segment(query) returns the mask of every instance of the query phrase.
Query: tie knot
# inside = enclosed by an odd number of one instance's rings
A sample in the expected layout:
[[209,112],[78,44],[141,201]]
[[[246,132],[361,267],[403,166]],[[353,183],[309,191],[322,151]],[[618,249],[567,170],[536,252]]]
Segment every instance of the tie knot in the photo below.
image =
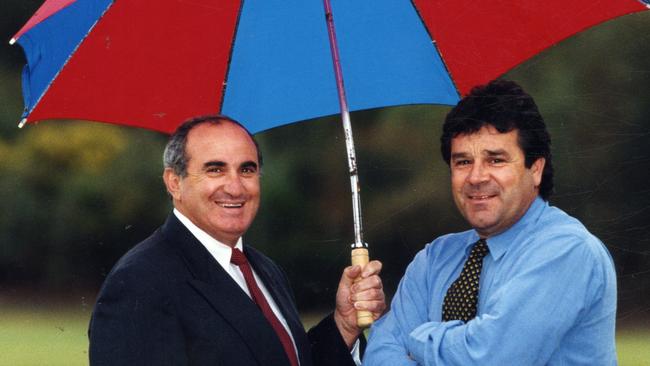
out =
[[470,254],[470,257],[477,257],[482,259],[483,258],[489,253],[489,247],[488,247],[485,239],[479,239],[475,244]]
[[238,266],[242,265],[247,263],[247,259],[244,254],[243,252],[236,248],[234,248],[233,247],[230,262]]

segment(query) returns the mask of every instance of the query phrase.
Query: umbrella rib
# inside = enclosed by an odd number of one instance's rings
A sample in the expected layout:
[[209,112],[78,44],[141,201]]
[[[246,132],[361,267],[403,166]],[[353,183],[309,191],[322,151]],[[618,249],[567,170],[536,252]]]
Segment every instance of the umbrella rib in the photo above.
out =
[[455,80],[451,71],[447,65],[442,53],[437,44],[436,40],[430,30],[427,26],[418,8],[415,3],[415,0],[410,0],[411,4],[417,15],[417,16],[428,35],[431,40],[433,46],[440,57],[440,60],[450,78],[453,85],[459,98],[462,94],[456,84]]
[[229,52],[227,64],[222,83],[221,88],[221,98],[218,109],[220,114],[222,113],[224,101],[225,100],[226,90],[228,83],[228,78],[230,70],[234,48],[235,46],[236,35],[239,29],[239,25],[245,0],[241,0],[239,7],[239,11],[237,13],[237,19],[234,27],[233,28],[233,34]]

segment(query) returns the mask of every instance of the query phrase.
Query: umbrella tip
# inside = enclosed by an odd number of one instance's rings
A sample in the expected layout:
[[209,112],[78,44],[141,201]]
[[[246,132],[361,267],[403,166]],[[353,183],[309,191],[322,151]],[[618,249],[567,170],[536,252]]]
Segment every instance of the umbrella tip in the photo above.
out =
[[23,128],[27,121],[27,118],[23,118],[20,122],[19,121],[18,128]]
[[15,38],[11,38],[9,42],[10,46],[11,45],[15,44],[16,40]]

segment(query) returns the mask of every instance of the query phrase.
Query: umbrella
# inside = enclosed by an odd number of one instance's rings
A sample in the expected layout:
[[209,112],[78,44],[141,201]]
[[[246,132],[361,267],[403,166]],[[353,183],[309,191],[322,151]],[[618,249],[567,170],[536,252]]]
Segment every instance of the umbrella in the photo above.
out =
[[199,114],[222,113],[244,122],[253,133],[303,119],[341,113],[346,136],[355,222],[355,248],[365,249],[362,236],[358,177],[348,111],[404,104],[455,104],[472,86],[493,79],[542,50],[582,30],[615,17],[648,9],[650,0],[549,0],[545,1],[389,0],[331,0],[238,0],[47,0],[28,23],[11,40],[22,45],[28,61],[23,73],[24,114],[21,124],[47,119],[80,119],[108,122],[171,132],[184,119]]
[[[167,132],[173,131],[178,122],[195,115],[220,112],[245,122],[253,133],[283,124],[338,113],[339,105],[322,2],[315,0],[228,0],[48,0],[12,39],[23,47],[28,62],[23,79],[26,122],[57,118],[91,120],[125,124]],[[647,9],[650,0],[579,0],[518,1],[417,0],[331,0],[350,111],[395,105],[426,103],[452,105],[474,85],[489,81],[545,48],[579,31],[614,17]]]

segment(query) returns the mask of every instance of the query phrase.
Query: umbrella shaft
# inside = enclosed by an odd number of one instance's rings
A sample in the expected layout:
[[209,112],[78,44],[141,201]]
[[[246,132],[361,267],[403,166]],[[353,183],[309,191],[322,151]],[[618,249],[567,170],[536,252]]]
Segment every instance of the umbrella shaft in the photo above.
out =
[[357,171],[356,156],[348,105],[346,97],[336,37],[330,0],[323,0],[325,9],[326,20],[336,81],[342,120],[344,130],[351,186],[355,240],[353,247],[358,248],[367,247],[363,240],[363,235],[360,196],[360,185]]
[[353,246],[354,248],[367,247],[363,240],[363,234],[361,209],[360,186],[356,161],[356,157],[349,113],[350,112],[346,111],[341,113],[345,137],[351,188],[352,196],[353,216],[355,240]]

